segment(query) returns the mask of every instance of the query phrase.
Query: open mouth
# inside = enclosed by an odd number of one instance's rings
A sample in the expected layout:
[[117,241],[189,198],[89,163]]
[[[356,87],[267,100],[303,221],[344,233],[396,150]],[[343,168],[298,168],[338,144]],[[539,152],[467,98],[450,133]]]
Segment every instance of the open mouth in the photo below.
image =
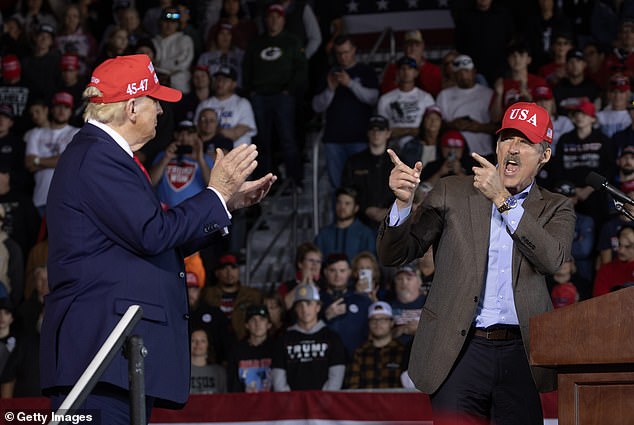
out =
[[507,175],[512,175],[516,174],[519,170],[520,166],[519,162],[513,159],[507,159],[505,162],[504,174]]

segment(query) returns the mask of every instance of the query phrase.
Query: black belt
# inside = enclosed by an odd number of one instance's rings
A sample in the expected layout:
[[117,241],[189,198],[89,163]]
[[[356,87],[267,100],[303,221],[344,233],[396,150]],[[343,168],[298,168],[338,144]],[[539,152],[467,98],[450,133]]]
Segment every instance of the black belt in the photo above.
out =
[[521,339],[521,332],[519,326],[515,326],[511,327],[501,327],[479,328],[474,328],[473,335],[476,337],[484,338],[488,340],[501,341]]

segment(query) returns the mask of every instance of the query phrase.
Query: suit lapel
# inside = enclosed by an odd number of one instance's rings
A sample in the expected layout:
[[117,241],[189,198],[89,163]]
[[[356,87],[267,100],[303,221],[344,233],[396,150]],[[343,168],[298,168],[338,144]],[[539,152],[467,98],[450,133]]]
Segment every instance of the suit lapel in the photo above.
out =
[[475,268],[477,275],[484,278],[487,265],[488,250],[492,207],[491,202],[483,195],[478,191],[474,191],[469,197],[469,208],[467,211],[470,215],[473,239],[472,244],[474,248],[474,253],[476,260]]

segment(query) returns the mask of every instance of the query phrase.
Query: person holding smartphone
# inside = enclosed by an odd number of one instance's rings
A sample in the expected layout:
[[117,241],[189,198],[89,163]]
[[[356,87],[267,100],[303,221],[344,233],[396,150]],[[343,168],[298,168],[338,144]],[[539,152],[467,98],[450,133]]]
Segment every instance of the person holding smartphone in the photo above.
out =
[[168,145],[164,152],[159,153],[149,171],[152,184],[156,188],[159,199],[168,206],[174,206],[196,194],[205,188],[210,175],[210,171],[213,166],[213,161],[211,157],[203,152],[203,144],[192,121],[182,121],[178,124],[174,137],[174,141]]

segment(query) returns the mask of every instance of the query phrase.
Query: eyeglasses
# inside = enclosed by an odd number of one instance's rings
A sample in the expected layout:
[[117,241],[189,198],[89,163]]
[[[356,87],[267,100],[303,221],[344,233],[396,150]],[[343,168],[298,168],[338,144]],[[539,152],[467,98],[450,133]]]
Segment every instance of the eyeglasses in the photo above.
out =
[[464,58],[462,59],[455,59],[452,63],[453,67],[457,67],[456,68],[464,66],[471,66],[473,62],[472,61],[471,59]]
[[168,12],[163,15],[163,19],[166,20],[179,20],[181,16],[182,15],[178,12]]

